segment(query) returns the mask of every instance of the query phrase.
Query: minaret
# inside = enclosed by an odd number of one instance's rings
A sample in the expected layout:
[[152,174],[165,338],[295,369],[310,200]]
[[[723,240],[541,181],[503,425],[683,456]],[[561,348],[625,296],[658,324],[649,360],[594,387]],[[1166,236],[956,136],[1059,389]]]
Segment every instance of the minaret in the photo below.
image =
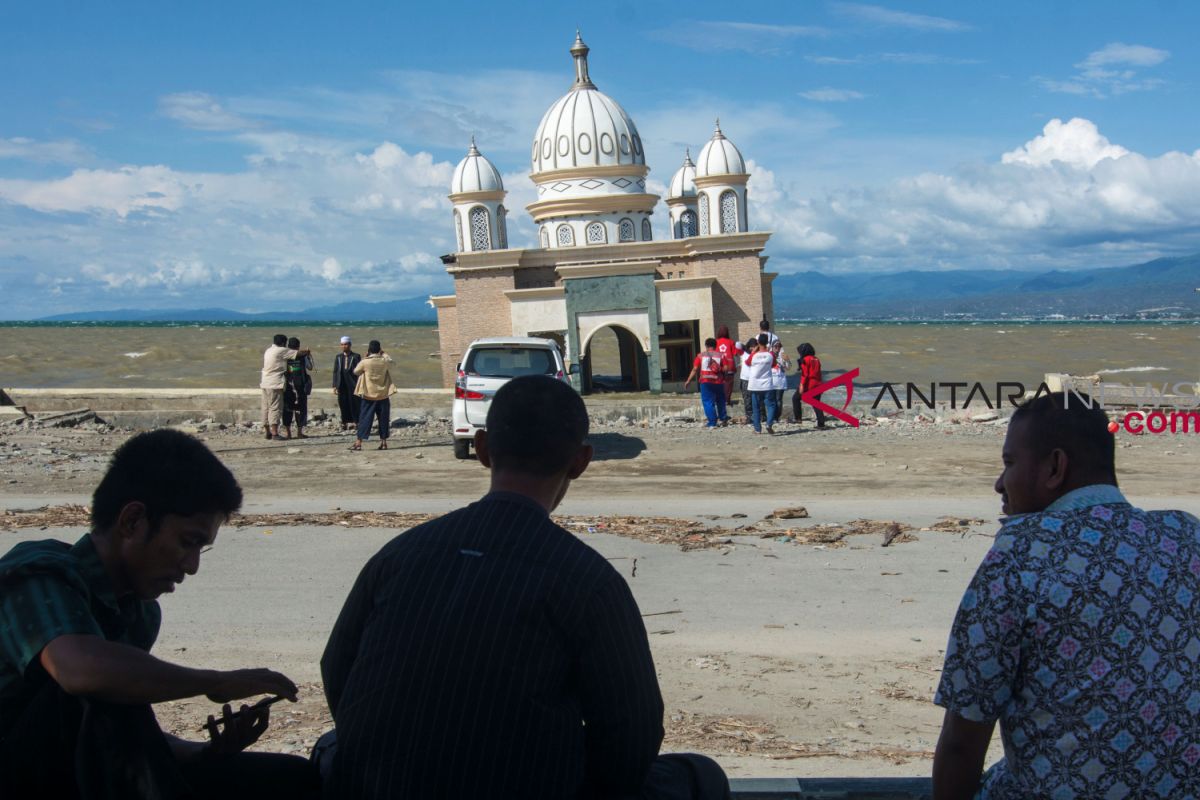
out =
[[491,162],[479,152],[473,136],[467,154],[458,164],[453,175],[449,197],[452,203],[457,242],[457,252],[471,252],[507,248],[506,210],[503,204],[506,194],[500,174]]
[[701,151],[697,160],[694,183],[696,188],[700,236],[747,232],[748,228],[746,185],[749,178],[742,155],[738,149],[722,132],[718,119],[711,139]]
[[697,236],[699,232],[697,205],[697,192],[695,184],[696,168],[690,157],[690,149],[687,149],[682,165],[672,177],[666,198],[669,212],[673,239],[681,239]]

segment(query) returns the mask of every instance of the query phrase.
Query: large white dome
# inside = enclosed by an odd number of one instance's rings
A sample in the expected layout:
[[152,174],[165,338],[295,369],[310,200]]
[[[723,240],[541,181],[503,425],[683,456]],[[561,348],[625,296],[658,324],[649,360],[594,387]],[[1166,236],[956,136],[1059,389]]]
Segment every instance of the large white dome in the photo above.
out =
[[718,119],[712,139],[703,147],[697,159],[695,177],[701,178],[719,175],[741,175],[746,173],[745,162],[738,148],[726,138],[720,128]]
[[570,53],[575,57],[576,79],[570,91],[552,105],[543,117],[533,141],[531,161],[533,174],[557,170],[600,166],[645,165],[643,145],[633,121],[618,103],[597,89],[588,76],[587,61],[588,48],[578,34]]
[[472,138],[468,153],[459,163],[455,169],[451,183],[451,194],[504,191],[502,180],[499,172],[489,160],[481,154]]
[[670,182],[667,196],[668,200],[697,197],[695,182],[696,168],[690,157],[690,151],[686,151],[683,164],[674,174]]

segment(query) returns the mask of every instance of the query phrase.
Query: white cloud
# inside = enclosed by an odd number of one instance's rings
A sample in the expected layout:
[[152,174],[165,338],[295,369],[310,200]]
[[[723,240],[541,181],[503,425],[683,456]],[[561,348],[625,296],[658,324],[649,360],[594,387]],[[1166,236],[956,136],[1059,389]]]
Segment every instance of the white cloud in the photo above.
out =
[[1025,164],[1033,166],[1045,166],[1057,162],[1089,170],[1103,159],[1118,159],[1130,153],[1126,148],[1112,144],[1099,131],[1094,123],[1086,119],[1074,118],[1065,123],[1056,118],[1046,124],[1041,135],[1031,140],[1021,147],[1003,154],[1001,161],[1005,164]]
[[973,26],[963,22],[946,18],[898,11],[875,5],[842,2],[832,4],[835,10],[868,23],[889,27],[896,27],[922,31],[945,32],[960,32],[974,30]]
[[200,92],[185,92],[166,95],[160,99],[159,107],[160,113],[189,127],[202,130],[219,131],[232,131],[254,127],[254,123],[225,109],[213,96]]
[[928,65],[973,65],[985,63],[978,59],[956,57],[924,52],[883,52],[881,53],[858,54],[852,57],[837,57],[810,54],[805,56],[805,60],[816,64],[834,66],[868,66],[881,64]]
[[843,102],[866,98],[865,94],[854,90],[838,89],[831,87],[824,87],[800,92],[800,96],[816,102]]
[[0,159],[11,159],[45,163],[58,163],[75,164],[90,160],[91,154],[86,148],[77,142],[70,140],[40,141],[24,137],[15,137],[7,139],[0,138]]
[[1142,77],[1136,68],[1155,67],[1170,57],[1169,51],[1144,46],[1119,43],[1110,43],[1091,53],[1082,61],[1074,65],[1080,71],[1066,80],[1037,76],[1033,79],[1045,89],[1052,92],[1094,97],[1098,99],[1139,91],[1149,91],[1163,87],[1166,83],[1163,79],[1152,77]]
[[782,52],[787,44],[797,38],[824,37],[830,35],[828,30],[818,26],[784,25],[731,21],[693,21],[681,20],[670,27],[650,32],[652,38],[702,52],[723,51],[740,51],[758,54],[776,55]]

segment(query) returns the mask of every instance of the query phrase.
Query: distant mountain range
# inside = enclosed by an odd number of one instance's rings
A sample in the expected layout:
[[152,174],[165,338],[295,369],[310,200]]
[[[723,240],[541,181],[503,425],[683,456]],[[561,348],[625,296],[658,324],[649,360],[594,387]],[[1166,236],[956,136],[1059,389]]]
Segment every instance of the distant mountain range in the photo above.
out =
[[[1064,271],[967,270],[829,274],[813,271],[781,275],[774,282],[775,316],[787,319],[939,319],[962,316],[983,318],[1062,315],[1069,318],[1092,316],[1171,316],[1200,317],[1200,254],[1176,258],[1165,258],[1131,266]],[[244,313],[221,308],[157,310],[128,309],[55,315],[37,320],[49,322],[280,322],[436,321],[436,314],[423,297],[379,302],[351,302],[287,312]]]
[[1000,270],[911,271],[885,274],[858,273],[830,275],[813,271],[782,275],[773,282],[776,318],[906,318],[939,319],[948,316],[972,316],[982,318],[1061,315],[1072,318],[1092,315],[1127,316],[1148,312],[1161,317],[1175,313],[1200,318],[1200,254],[1176,258],[1164,258],[1132,266],[1065,271],[1031,272]]

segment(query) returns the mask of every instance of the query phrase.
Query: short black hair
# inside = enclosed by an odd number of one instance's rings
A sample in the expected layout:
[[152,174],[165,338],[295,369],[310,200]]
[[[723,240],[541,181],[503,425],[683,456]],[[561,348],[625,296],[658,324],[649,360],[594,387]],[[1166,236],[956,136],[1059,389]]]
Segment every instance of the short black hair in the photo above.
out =
[[715,338],[710,337],[705,340],[705,346],[709,348],[714,348],[718,344]]
[[1019,421],[1028,423],[1027,439],[1040,455],[1045,455],[1056,449],[1062,449],[1073,463],[1078,465],[1084,473],[1095,473],[1115,476],[1115,437],[1109,429],[1109,418],[1100,404],[1084,393],[1065,393],[1060,391],[1037,396],[1020,404],[1011,416],[1010,425]]
[[287,345],[287,336],[284,334],[276,334],[273,338],[273,345],[283,347]]
[[751,338],[746,341],[743,348],[747,351],[757,346],[758,342],[757,338]]
[[569,384],[546,375],[529,375],[515,378],[500,388],[493,398],[486,419],[488,449],[494,469],[542,477],[551,476],[565,471],[588,435],[589,421],[587,410],[582,398]]
[[290,349],[298,349],[300,346],[300,340],[296,337],[292,337],[287,340],[287,347]]
[[760,331],[770,331],[770,324],[768,320],[762,319],[759,324]]
[[367,352],[369,354],[374,354],[381,353],[382,351],[381,343],[377,340],[369,340]]
[[757,339],[758,344],[765,346],[769,343],[769,338],[765,332],[758,334]]
[[128,503],[138,501],[144,504],[152,531],[167,514],[189,516],[194,514],[220,512],[227,518],[241,507],[243,496],[241,488],[230,470],[199,439],[172,429],[161,429],[135,435],[115,451],[104,476],[93,494],[91,516],[94,531],[103,532],[115,524],[121,511]]

